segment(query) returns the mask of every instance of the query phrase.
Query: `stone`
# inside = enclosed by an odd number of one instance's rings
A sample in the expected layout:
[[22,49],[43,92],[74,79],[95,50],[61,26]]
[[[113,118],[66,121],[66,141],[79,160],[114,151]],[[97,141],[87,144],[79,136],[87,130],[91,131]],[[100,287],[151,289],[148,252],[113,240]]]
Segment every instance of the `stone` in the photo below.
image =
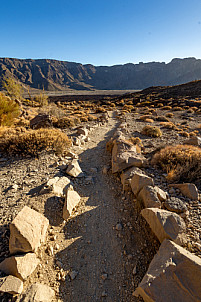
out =
[[53,125],[51,116],[46,114],[38,114],[38,115],[34,117],[34,118],[30,120],[30,126],[32,129],[36,129],[43,128],[52,127],[52,125]]
[[166,201],[168,197],[167,192],[164,191],[157,186],[154,186],[155,189],[157,193],[157,195],[160,201],[162,202]]
[[14,295],[21,294],[23,290],[23,283],[20,279],[10,275],[10,276],[0,278],[0,292],[8,293]]
[[78,193],[72,189],[68,189],[66,193],[64,206],[63,209],[63,219],[66,220],[71,216],[73,209],[77,206],[80,201],[80,197]]
[[71,163],[68,167],[66,171],[66,173],[70,175],[70,176],[77,177],[82,177],[83,175],[83,173],[81,169],[77,160],[75,159],[73,159]]
[[158,253],[154,257],[150,264],[147,272],[135,291],[135,296],[140,295],[145,302],[151,302],[155,301],[159,302],[176,302],[180,301],[185,302],[196,302],[201,301],[201,259],[173,242],[169,240],[164,240],[159,249]]
[[55,297],[55,293],[53,289],[46,285],[45,284],[35,283],[36,284],[32,284],[26,291],[17,301],[18,302],[51,302]]
[[184,140],[184,144],[198,146],[200,147],[201,145],[201,137],[195,136],[191,138],[185,141]]
[[130,142],[123,139],[118,139],[120,140],[114,140],[112,151],[112,173],[122,172],[124,170],[128,168],[133,166],[138,167],[144,167],[147,162],[147,161],[143,155],[137,153],[137,151],[136,146],[135,146],[131,143]]
[[64,197],[71,182],[68,177],[62,176],[64,177],[55,177],[51,179],[49,179],[45,186],[46,187],[56,195],[54,196],[63,197]]
[[69,271],[69,275],[71,279],[72,280],[73,280],[77,277],[78,273],[77,271],[71,271],[70,273]]
[[139,168],[135,167],[132,167],[128,169],[123,171],[121,174],[121,182],[123,186],[123,190],[126,191],[132,190],[131,189],[131,180],[132,176],[136,173],[134,172],[140,172],[144,173]]
[[121,223],[118,223],[116,226],[116,230],[119,231],[123,230],[121,229],[123,228]]
[[170,211],[178,213],[182,213],[188,210],[187,209],[187,208],[183,201],[182,202],[179,198],[173,197],[171,197],[165,201],[164,204],[165,208]]
[[184,231],[185,233],[186,228],[184,220],[177,214],[164,210],[156,208],[148,208],[142,210],[141,213],[160,242],[163,242],[164,239],[170,239],[174,241],[176,243],[180,245],[183,245],[187,242],[186,237]]
[[161,208],[161,203],[158,197],[157,192],[155,188],[156,187],[150,186],[144,186],[140,192],[139,193],[137,197],[138,200],[142,202],[145,208]]
[[141,191],[143,187],[148,186],[154,186],[154,180],[150,177],[144,174],[142,173],[144,172],[135,172],[131,180],[131,188],[134,194],[135,195],[137,196],[140,191]]
[[195,184],[191,183],[184,183],[182,184],[172,184],[170,185],[171,187],[178,188],[184,196],[185,196],[193,200],[197,200],[199,199],[199,195],[197,187],[196,188]]
[[25,280],[32,274],[40,262],[40,261],[36,256],[34,253],[28,253],[24,255],[14,256],[7,258],[3,261],[0,264],[0,270],[4,272],[4,273],[8,275],[12,275],[24,281]]
[[49,225],[48,219],[41,214],[30,208],[25,206],[19,213],[15,218],[10,225],[10,232],[9,249],[11,254],[18,253],[36,252],[40,245],[45,242],[47,230]]
[[72,137],[72,139],[73,145],[78,146],[80,147],[81,145],[81,143],[78,137]]
[[81,128],[78,128],[76,133],[78,134],[76,135],[84,135],[86,138],[88,135],[88,129],[84,127],[79,127]]

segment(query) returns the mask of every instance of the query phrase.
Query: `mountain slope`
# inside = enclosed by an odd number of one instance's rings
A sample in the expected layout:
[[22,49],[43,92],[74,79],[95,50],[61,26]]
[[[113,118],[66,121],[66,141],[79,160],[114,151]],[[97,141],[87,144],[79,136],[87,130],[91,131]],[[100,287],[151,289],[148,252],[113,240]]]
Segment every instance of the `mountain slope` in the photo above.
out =
[[85,65],[78,63],[45,59],[40,59],[36,60],[28,59],[23,60],[10,58],[0,58],[0,79],[2,79],[4,75],[9,76],[13,75],[17,79],[23,83],[33,88],[38,88],[48,90],[54,90],[73,89],[77,90],[92,89],[143,89],[150,86],[174,85],[196,80],[201,79],[201,60],[193,58],[179,59],[174,59],[169,63],[152,62],[148,63],[131,64],[108,66],[94,66],[89,64]]

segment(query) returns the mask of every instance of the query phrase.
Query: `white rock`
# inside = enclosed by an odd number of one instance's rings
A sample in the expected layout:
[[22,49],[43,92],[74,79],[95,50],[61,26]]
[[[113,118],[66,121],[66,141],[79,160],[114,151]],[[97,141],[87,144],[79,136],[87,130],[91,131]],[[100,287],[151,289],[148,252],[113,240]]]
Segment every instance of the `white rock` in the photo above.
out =
[[71,216],[73,209],[77,206],[80,201],[80,197],[78,193],[72,189],[68,189],[66,193],[64,206],[63,209],[63,219],[66,220]]
[[56,196],[61,197],[65,196],[67,190],[71,182],[70,183],[70,179],[64,176],[62,177],[55,177],[49,180],[48,181],[46,185],[47,188],[53,192]]
[[70,175],[70,176],[77,177],[82,177],[83,175],[83,173],[81,169],[77,160],[75,159],[73,159],[71,163],[68,167],[66,171],[66,173]]
[[51,302],[55,296],[55,293],[53,289],[52,289],[48,286],[44,284],[34,283],[36,284],[32,284],[26,291],[21,298],[19,302]]
[[0,278],[0,292],[8,293],[13,295],[20,294],[22,293],[23,289],[23,283],[20,279],[10,275],[6,277]]
[[15,218],[10,225],[10,232],[9,249],[11,254],[22,252],[26,253],[29,252],[34,252],[38,249],[41,244],[45,242],[47,230],[49,223],[48,219],[41,214],[30,208],[25,206]]
[[40,261],[36,256],[34,253],[28,253],[24,255],[14,256],[7,258],[3,261],[0,264],[0,270],[4,272],[4,273],[8,275],[12,275],[22,280],[26,280],[33,272],[36,268],[40,262]]

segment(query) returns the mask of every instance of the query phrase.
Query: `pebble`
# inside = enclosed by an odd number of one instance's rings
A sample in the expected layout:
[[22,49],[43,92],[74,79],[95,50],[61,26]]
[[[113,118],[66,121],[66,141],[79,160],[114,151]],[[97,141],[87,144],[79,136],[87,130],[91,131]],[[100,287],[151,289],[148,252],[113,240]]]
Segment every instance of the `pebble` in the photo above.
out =
[[106,273],[105,273],[101,275],[102,280],[104,281],[108,278],[108,274]]
[[106,291],[103,291],[101,295],[103,297],[107,297],[107,295]]
[[116,226],[116,230],[119,231],[123,230],[121,229],[123,228],[121,223],[118,223]]
[[135,275],[137,271],[136,266],[133,268],[133,273],[132,271],[133,275]]
[[77,271],[71,271],[69,274],[70,277],[72,281],[73,280],[77,277],[78,273]]

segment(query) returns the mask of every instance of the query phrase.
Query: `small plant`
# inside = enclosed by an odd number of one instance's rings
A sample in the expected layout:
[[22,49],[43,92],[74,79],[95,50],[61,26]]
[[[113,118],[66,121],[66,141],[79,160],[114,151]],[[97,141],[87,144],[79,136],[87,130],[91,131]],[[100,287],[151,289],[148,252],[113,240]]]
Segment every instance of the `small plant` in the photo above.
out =
[[152,126],[148,125],[144,127],[143,128],[141,132],[142,134],[152,137],[158,137],[162,136],[162,132],[161,132],[160,128],[159,128],[155,126]]
[[26,155],[37,156],[44,150],[49,151],[53,151],[58,154],[64,153],[71,146],[71,142],[67,135],[59,130],[53,129],[49,129],[27,130],[21,126],[16,128],[12,128],[4,129],[0,131],[0,151],[10,155],[14,155],[18,154],[23,156]]
[[17,103],[13,100],[12,100],[8,97],[7,97],[2,93],[0,93],[0,126],[9,126],[13,124],[15,118],[19,116],[20,111],[18,103]]
[[48,104],[48,97],[44,92],[42,93],[41,93],[38,95],[34,96],[34,100],[37,104],[38,103],[39,108],[40,107],[47,106]]
[[174,182],[177,181],[187,181],[191,182],[201,178],[201,148],[195,146],[187,145],[177,145],[175,146],[168,146],[162,149],[153,156],[151,163],[156,165],[168,174],[167,179]]

